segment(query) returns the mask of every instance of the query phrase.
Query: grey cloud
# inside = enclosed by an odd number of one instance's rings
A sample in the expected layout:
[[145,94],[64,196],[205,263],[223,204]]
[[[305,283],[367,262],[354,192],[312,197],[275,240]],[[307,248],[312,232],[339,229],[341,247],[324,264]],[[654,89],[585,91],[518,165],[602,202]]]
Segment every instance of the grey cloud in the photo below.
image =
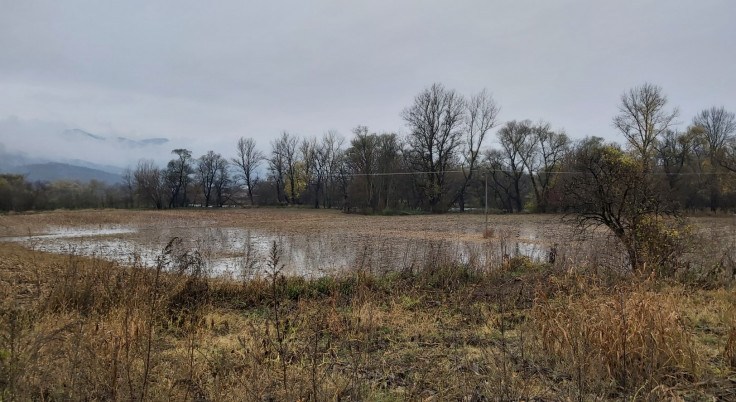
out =
[[346,135],[359,123],[380,131],[402,131],[401,111],[418,91],[436,81],[467,94],[488,87],[502,106],[502,119],[546,119],[575,137],[598,135],[620,140],[610,124],[620,93],[647,80],[662,86],[673,104],[681,107],[684,121],[701,109],[716,104],[734,110],[733,98],[736,88],[730,69],[736,58],[731,48],[736,29],[731,21],[736,4],[726,1],[684,1],[592,2],[583,0],[494,2],[386,1],[309,1],[261,2],[141,1],[107,2],[75,0],[62,2],[40,1],[10,2],[0,16],[0,118],[15,115],[25,120],[58,121],[102,135],[141,138],[163,136],[190,148],[228,153],[239,136],[254,136],[262,148],[283,129],[312,136],[333,128]]

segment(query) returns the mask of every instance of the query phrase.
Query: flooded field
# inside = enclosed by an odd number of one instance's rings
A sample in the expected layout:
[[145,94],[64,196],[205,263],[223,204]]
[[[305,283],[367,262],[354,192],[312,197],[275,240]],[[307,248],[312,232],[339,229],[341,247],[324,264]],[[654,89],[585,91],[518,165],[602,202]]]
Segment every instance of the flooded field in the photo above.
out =
[[[489,217],[488,235],[484,237],[485,219],[484,215],[462,214],[400,216],[372,216],[348,215],[335,211],[296,209],[240,209],[236,210],[134,211],[113,210],[95,211],[68,211],[0,216],[0,242],[16,242],[33,249],[55,253],[94,256],[127,264],[154,265],[163,248],[174,237],[181,238],[185,247],[199,252],[209,273],[213,275],[245,276],[262,274],[266,267],[264,262],[273,244],[280,250],[285,272],[307,276],[318,276],[346,269],[363,269],[375,272],[412,268],[425,261],[428,255],[483,265],[498,264],[505,258],[523,255],[535,260],[546,260],[552,250],[560,257],[578,263],[593,260],[616,266],[624,265],[624,258],[616,242],[603,231],[582,236],[555,215],[493,215]],[[694,218],[700,234],[722,253],[734,249],[736,221],[732,217]]]

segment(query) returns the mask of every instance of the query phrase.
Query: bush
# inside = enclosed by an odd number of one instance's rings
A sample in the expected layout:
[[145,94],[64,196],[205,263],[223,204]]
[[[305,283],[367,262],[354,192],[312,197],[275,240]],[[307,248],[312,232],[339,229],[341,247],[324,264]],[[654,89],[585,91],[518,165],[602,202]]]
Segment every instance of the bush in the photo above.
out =
[[683,265],[683,258],[691,249],[690,239],[693,235],[693,228],[682,219],[667,219],[657,216],[647,215],[638,220],[631,243],[638,255],[638,260],[642,263],[642,267],[664,276],[670,276]]

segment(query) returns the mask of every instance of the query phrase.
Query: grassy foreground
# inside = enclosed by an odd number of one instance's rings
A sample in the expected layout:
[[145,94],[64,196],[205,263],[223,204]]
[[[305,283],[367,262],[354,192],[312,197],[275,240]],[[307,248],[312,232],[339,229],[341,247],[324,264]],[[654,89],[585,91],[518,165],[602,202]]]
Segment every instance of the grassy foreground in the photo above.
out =
[[124,267],[98,259],[40,253],[9,244],[0,244],[0,400],[433,400],[656,400],[678,398],[689,400],[736,400],[736,292],[728,285],[697,287],[662,279],[599,274],[595,268],[534,264],[524,258],[513,258],[490,270],[455,263],[437,248],[422,265],[396,273],[368,274],[358,267],[340,276],[308,279],[279,276],[278,249],[263,261],[270,274],[244,282],[208,278],[200,273],[197,254],[171,246],[162,255],[158,268]]

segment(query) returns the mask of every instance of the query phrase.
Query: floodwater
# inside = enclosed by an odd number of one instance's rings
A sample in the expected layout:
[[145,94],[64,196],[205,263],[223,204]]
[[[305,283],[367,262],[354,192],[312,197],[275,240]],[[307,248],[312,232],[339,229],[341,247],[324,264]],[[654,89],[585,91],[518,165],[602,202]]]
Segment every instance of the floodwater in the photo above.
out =
[[536,260],[546,259],[550,249],[538,243],[536,233],[529,229],[511,239],[504,239],[500,241],[422,240],[407,238],[352,237],[340,232],[321,231],[312,233],[299,233],[281,234],[250,228],[191,226],[147,226],[100,225],[93,227],[49,227],[42,233],[25,236],[0,237],[0,241],[20,243],[29,248],[47,252],[95,257],[130,265],[136,264],[154,266],[167,243],[174,237],[181,238],[184,248],[200,253],[206,272],[215,276],[246,277],[265,274],[274,269],[271,255],[274,247],[279,257],[278,269],[285,273],[306,276],[319,276],[347,269],[360,269],[375,272],[416,268],[429,259],[445,258],[451,261],[484,265],[500,262],[504,256],[524,255]]
[[[487,222],[483,215],[457,214],[413,216],[367,216],[344,214],[331,210],[282,209],[250,209],[143,211],[111,210],[89,211],[60,211],[32,214],[0,215],[0,242],[16,242],[33,249],[55,253],[91,256],[130,265],[155,266],[165,246],[175,237],[180,238],[185,249],[200,254],[205,269],[210,275],[243,277],[265,274],[274,268],[268,264],[274,244],[279,258],[278,268],[288,275],[318,276],[348,269],[375,272],[414,269],[437,259],[483,267],[499,267],[505,257],[525,256],[538,261],[545,261],[553,248],[557,250],[557,259],[569,266],[626,267],[628,262],[619,242],[604,228],[580,235],[555,215],[493,215]],[[692,217],[692,223],[699,235],[689,257],[693,266],[707,266],[736,260],[736,216]]]

